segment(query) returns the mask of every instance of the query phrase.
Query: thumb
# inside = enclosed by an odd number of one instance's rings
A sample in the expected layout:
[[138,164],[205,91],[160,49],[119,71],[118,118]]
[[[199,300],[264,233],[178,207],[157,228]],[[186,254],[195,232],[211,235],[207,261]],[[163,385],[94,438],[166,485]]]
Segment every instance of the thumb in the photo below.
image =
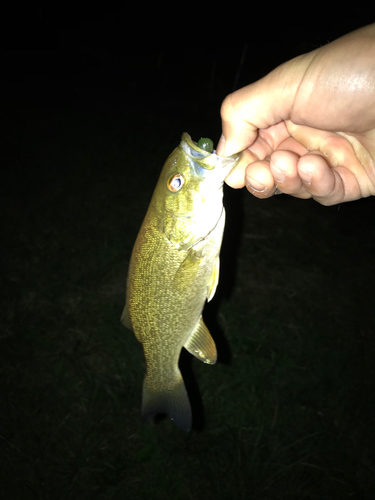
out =
[[221,156],[230,156],[243,150],[252,145],[256,138],[258,126],[254,117],[255,112],[254,107],[256,103],[254,84],[252,84],[240,89],[233,93],[228,95],[224,100],[221,107],[222,129],[222,134],[217,147],[217,154]]
[[261,79],[228,95],[224,100],[221,107],[222,133],[217,149],[218,155],[228,156],[241,151],[251,146],[257,138],[257,131],[278,123],[283,120],[290,120],[294,100],[300,83],[315,51],[313,51],[283,64]]

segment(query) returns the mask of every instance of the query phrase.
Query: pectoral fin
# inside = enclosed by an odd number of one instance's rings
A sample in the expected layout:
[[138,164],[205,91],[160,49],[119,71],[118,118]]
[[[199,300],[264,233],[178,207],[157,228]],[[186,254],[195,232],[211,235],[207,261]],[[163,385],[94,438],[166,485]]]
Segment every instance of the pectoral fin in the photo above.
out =
[[127,328],[132,331],[133,329],[131,323],[130,317],[127,305],[127,303],[126,303],[121,316],[121,324],[126,328]]
[[188,351],[198,359],[204,362],[210,364],[215,364],[217,357],[217,353],[215,344],[213,339],[210,334],[208,329],[204,323],[201,316],[195,329],[184,346]]
[[[120,320],[122,325],[126,328],[132,331],[134,331],[133,328],[131,321],[127,303],[126,303],[122,313],[121,320]],[[137,337],[140,342],[141,340]]]
[[214,296],[217,288],[219,278],[220,260],[218,256],[217,259],[212,271],[211,278],[208,287],[207,301],[209,302]]

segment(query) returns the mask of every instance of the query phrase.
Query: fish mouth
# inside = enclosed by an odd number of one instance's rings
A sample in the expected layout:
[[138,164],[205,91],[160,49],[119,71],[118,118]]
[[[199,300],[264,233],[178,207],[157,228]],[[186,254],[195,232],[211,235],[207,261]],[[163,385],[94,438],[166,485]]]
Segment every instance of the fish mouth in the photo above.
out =
[[181,138],[181,147],[188,158],[190,163],[194,168],[194,170],[198,172],[202,169],[209,170],[218,169],[219,172],[225,173],[223,183],[225,178],[238,162],[240,158],[241,154],[237,154],[227,157],[218,156],[215,149],[212,154],[200,148],[185,131]]

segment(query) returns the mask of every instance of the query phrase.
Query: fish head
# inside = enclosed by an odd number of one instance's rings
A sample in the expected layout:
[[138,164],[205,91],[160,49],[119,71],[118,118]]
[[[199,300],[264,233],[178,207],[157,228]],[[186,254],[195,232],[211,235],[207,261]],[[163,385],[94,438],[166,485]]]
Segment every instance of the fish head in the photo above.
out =
[[223,183],[228,174],[238,162],[240,155],[233,155],[229,157],[220,157],[214,152],[210,153],[198,147],[188,134],[184,132],[180,144],[168,158],[164,166],[154,193],[154,205],[158,218],[159,230],[163,232],[173,246],[180,250],[190,248],[203,239],[215,228],[223,212]]

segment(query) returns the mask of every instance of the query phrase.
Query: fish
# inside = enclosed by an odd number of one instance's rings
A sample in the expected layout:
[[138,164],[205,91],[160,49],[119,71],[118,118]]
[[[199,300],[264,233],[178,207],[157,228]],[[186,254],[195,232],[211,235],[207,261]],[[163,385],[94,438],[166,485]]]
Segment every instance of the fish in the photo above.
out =
[[178,146],[168,157],[163,167],[131,254],[127,278],[125,306],[121,318],[122,325],[133,332],[143,347],[146,367],[142,398],[142,422],[150,421],[156,414],[165,414],[187,433],[192,427],[192,414],[189,399],[178,364],[181,351],[183,347],[198,359],[207,364],[214,364],[218,358],[215,343],[201,315],[205,302],[211,300],[215,294],[219,277],[219,257],[225,222],[225,210],[223,204],[223,184],[226,177],[239,161],[240,154],[224,157],[217,156],[215,151],[206,150],[196,144],[185,131]]

